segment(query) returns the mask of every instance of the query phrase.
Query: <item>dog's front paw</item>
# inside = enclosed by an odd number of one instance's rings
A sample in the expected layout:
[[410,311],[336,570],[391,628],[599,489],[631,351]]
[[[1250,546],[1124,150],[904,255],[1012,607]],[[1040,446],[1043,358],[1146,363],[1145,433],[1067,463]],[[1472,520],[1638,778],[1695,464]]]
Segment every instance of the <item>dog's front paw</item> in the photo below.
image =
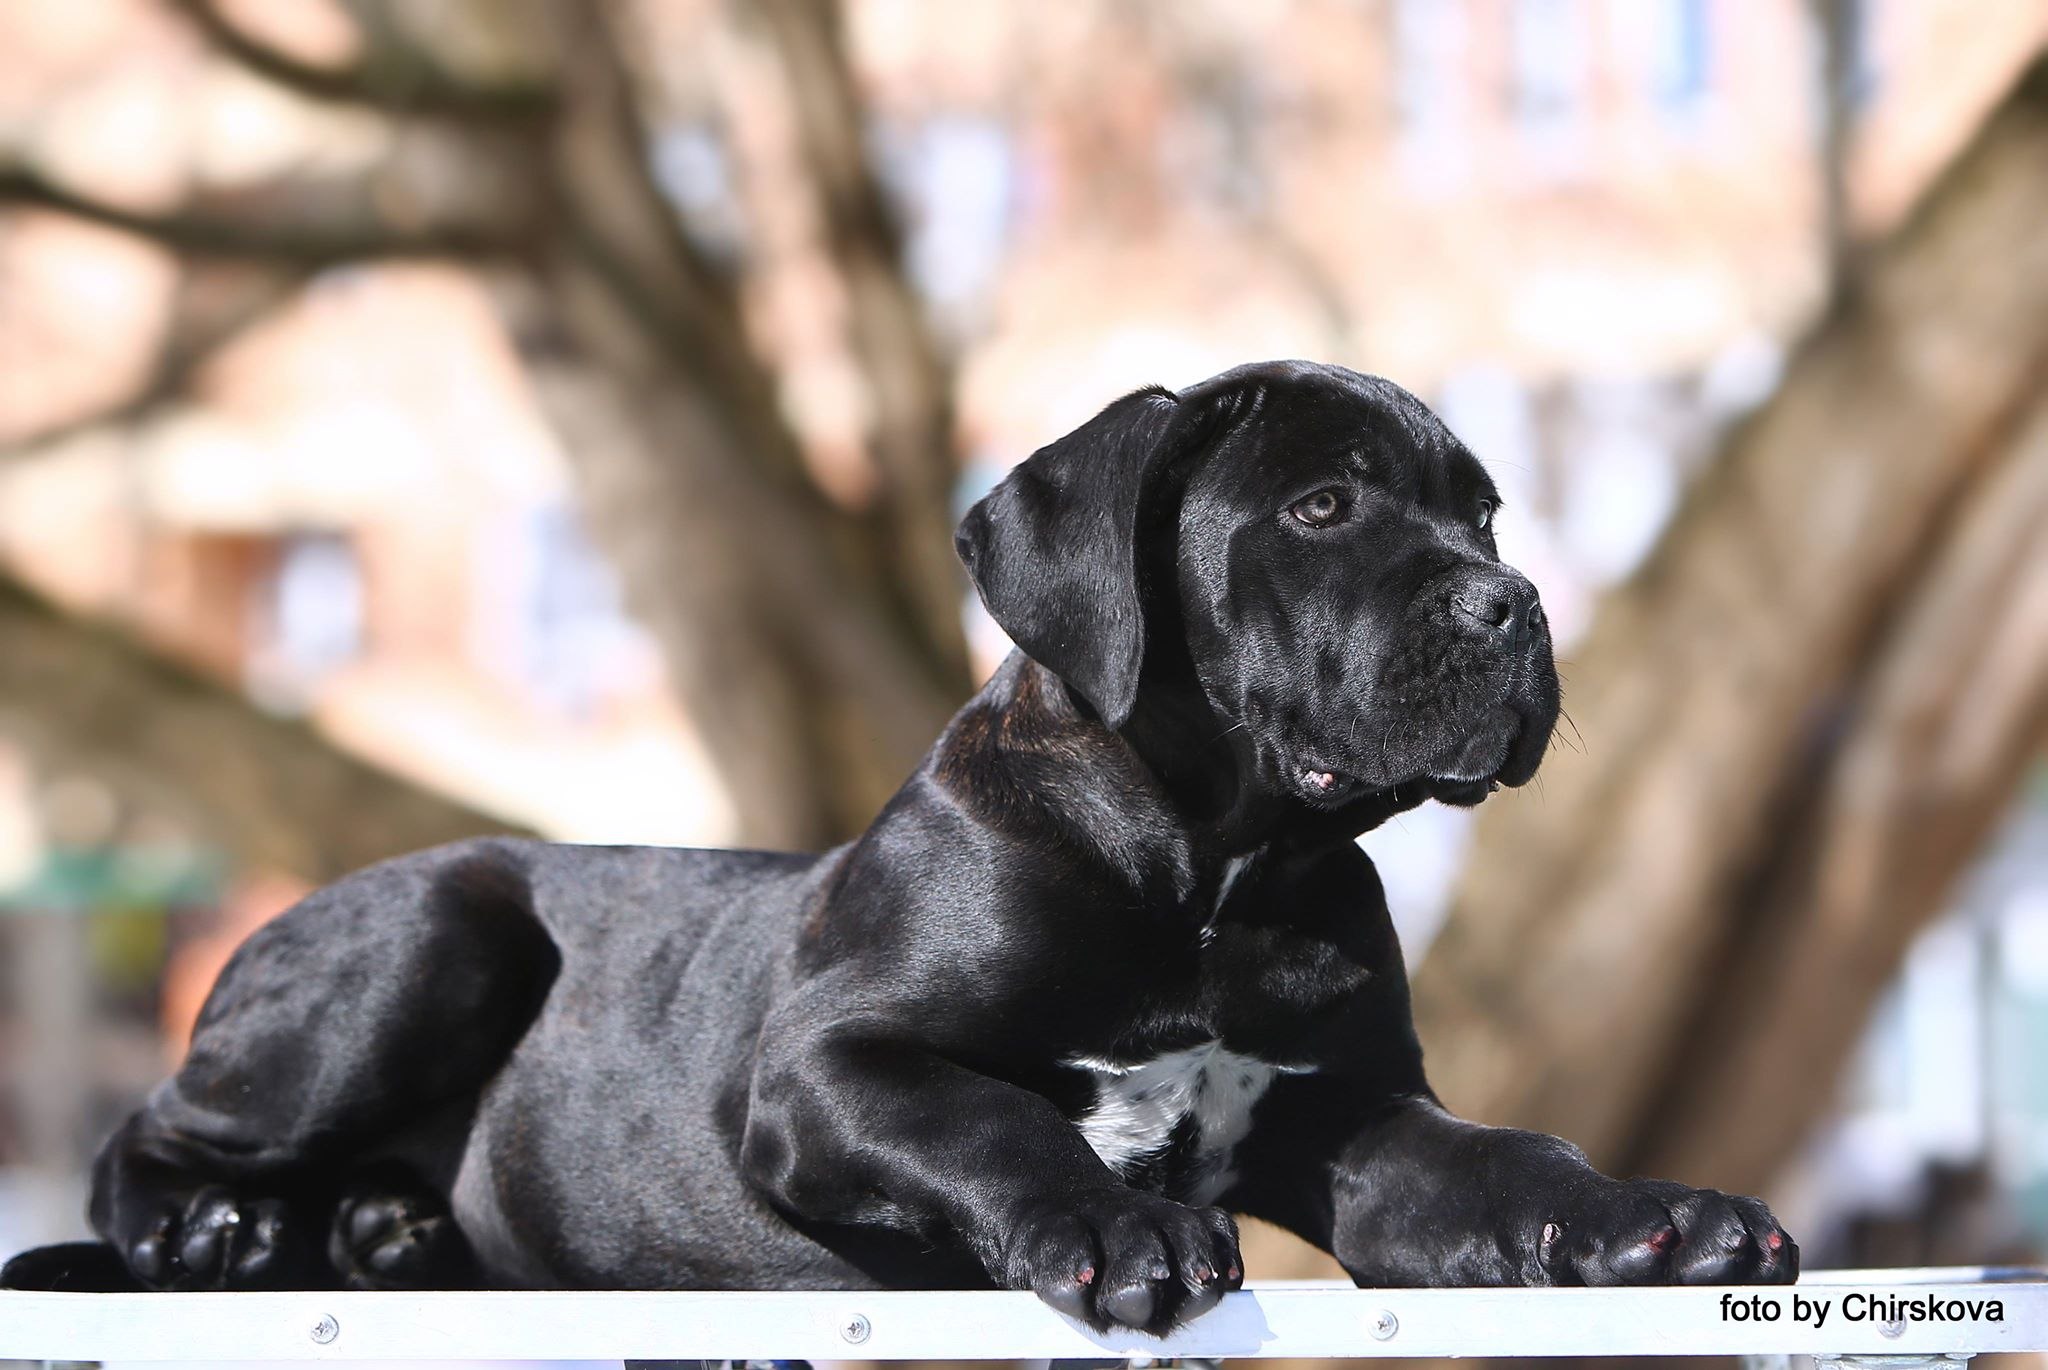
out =
[[1009,1247],[1005,1278],[1010,1287],[1034,1290],[1050,1306],[1102,1332],[1120,1326],[1159,1335],[1205,1311],[1243,1281],[1235,1220],[1218,1208],[1192,1208],[1136,1189],[1106,1189],[1047,1206],[1021,1223]]
[[137,1278],[152,1289],[180,1291],[278,1288],[292,1282],[296,1245],[288,1211],[281,1199],[240,1197],[225,1187],[211,1184],[190,1195],[180,1207],[174,1198],[165,1202],[141,1233],[125,1245],[125,1262]]
[[1535,1234],[1539,1264],[1553,1283],[1562,1285],[1747,1284],[1791,1283],[1798,1276],[1798,1248],[1761,1201],[1657,1179],[1602,1184],[1570,1199]]

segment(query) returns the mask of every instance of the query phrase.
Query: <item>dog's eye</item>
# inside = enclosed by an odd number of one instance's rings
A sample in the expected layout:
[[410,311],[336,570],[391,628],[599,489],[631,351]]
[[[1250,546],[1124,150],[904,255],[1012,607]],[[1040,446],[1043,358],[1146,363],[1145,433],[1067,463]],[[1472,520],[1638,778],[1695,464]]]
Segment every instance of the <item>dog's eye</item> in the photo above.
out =
[[1492,525],[1497,506],[1492,500],[1480,500],[1475,521],[1478,529],[1483,531],[1489,529]]
[[1296,502],[1289,511],[1299,521],[1312,527],[1324,527],[1336,522],[1344,511],[1344,503],[1338,491],[1325,489]]

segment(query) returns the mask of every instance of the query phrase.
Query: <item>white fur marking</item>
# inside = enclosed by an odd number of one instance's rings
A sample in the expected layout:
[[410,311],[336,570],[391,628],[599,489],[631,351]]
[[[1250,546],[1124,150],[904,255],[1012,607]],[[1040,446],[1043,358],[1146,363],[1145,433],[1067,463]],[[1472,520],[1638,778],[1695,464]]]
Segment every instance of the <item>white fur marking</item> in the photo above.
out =
[[1192,1199],[1207,1203],[1222,1193],[1236,1177],[1229,1169],[1230,1153],[1249,1131],[1252,1109],[1278,1073],[1294,1073],[1301,1068],[1281,1067],[1224,1049],[1218,1040],[1131,1065],[1098,1058],[1074,1058],[1067,1063],[1096,1076],[1096,1100],[1076,1125],[1093,1150],[1113,1170],[1120,1171],[1165,1149],[1182,1120],[1192,1116],[1196,1129]]

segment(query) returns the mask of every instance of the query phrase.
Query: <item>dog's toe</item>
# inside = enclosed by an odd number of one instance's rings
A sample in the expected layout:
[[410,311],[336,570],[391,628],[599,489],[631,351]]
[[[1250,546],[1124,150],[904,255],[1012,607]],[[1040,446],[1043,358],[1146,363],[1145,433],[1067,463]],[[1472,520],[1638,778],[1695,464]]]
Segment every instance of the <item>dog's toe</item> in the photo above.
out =
[[182,1205],[166,1204],[126,1245],[122,1253],[128,1270],[147,1287],[180,1292],[272,1288],[292,1281],[287,1269],[292,1241],[290,1215],[282,1199],[244,1196],[222,1185],[208,1185],[191,1194]]
[[338,1203],[329,1239],[328,1259],[345,1287],[360,1289],[405,1289],[443,1286],[461,1281],[467,1261],[467,1247],[453,1219],[437,1199],[424,1193],[371,1187],[352,1190]]
[[1620,1183],[1596,1192],[1564,1219],[1546,1224],[1539,1245],[1540,1259],[1555,1283],[1598,1285],[1788,1283],[1798,1276],[1798,1248],[1760,1200],[1663,1181],[1644,1180]]
[[1111,1189],[1026,1224],[1011,1263],[1013,1286],[1030,1288],[1055,1309],[1100,1330],[1123,1327],[1159,1335],[1209,1309],[1242,1279],[1234,1222],[1221,1210],[1192,1208],[1140,1191]]

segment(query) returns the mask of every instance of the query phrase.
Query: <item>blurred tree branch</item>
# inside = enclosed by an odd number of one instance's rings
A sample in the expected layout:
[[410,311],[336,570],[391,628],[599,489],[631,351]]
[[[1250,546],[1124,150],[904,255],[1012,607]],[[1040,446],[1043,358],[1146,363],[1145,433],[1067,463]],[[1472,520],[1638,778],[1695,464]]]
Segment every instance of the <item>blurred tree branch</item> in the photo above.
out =
[[239,693],[145,647],[123,632],[67,614],[10,578],[0,580],[0,728],[43,766],[85,770],[145,804],[157,802],[199,818],[205,836],[253,867],[284,870],[318,883],[395,854],[478,833],[508,831],[509,825],[438,796],[339,751],[305,724],[264,714]]
[[[703,253],[652,175],[654,138],[627,54],[635,40],[620,6],[449,6],[438,33],[475,25],[464,48],[512,54],[511,66],[535,75],[513,118],[467,116],[502,110],[379,0],[354,0],[371,55],[348,69],[309,66],[236,27],[210,0],[175,0],[223,52],[290,91],[412,115],[452,113],[459,119],[396,122],[389,156],[353,177],[267,183],[149,214],[108,203],[22,168],[0,168],[0,204],[35,205],[146,236],[194,261],[228,259],[313,271],[354,262],[423,255],[484,263],[551,421],[563,437],[592,528],[620,571],[630,605],[659,641],[674,680],[736,803],[743,842],[817,847],[860,827],[914,765],[969,685],[948,503],[952,482],[950,379],[901,270],[898,236],[858,132],[860,111],[833,11],[809,4],[763,27],[796,85],[827,83],[803,136],[851,306],[847,339],[871,390],[878,512],[842,508],[813,478],[800,440],[783,412],[777,363],[753,346],[734,276]],[[191,376],[175,329],[141,404]]]
[[388,25],[363,24],[369,48],[367,55],[348,66],[329,66],[303,61],[252,36],[223,13],[212,0],[170,0],[216,48],[257,75],[315,100],[367,104],[395,113],[491,121],[543,120],[554,111],[556,92],[549,83],[512,80],[492,82],[456,75],[421,47],[392,40]]
[[0,205],[46,209],[144,237],[178,253],[205,258],[255,260],[313,269],[372,260],[419,257],[492,258],[532,243],[532,220],[507,201],[484,206],[452,205],[437,213],[423,205],[397,216],[392,213],[395,185],[370,177],[357,179],[287,180],[229,194],[196,196],[175,208],[158,212],[128,208],[54,181],[30,167],[0,165]]
[[0,460],[32,456],[90,430],[138,424],[186,398],[198,374],[231,344],[296,300],[309,274],[301,269],[196,262],[177,280],[164,332],[141,386],[105,405],[27,431],[0,430]]

